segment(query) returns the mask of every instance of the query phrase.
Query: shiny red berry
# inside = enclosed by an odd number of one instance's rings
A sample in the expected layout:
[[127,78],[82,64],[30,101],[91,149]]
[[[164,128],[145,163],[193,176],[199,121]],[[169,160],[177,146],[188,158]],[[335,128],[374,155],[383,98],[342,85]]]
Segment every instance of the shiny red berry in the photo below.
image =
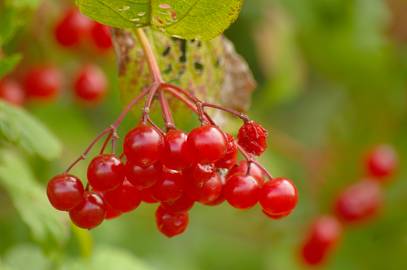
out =
[[85,192],[83,201],[69,212],[72,222],[76,225],[81,228],[87,229],[91,229],[97,226],[102,223],[105,218],[106,211],[105,210],[105,206],[103,201],[100,196],[95,193]]
[[285,215],[291,212],[295,207],[297,203],[298,199],[298,195],[297,190],[293,183],[289,180],[284,178],[276,178],[264,184],[260,192],[259,202],[266,213],[272,216],[276,216]]
[[398,157],[396,152],[392,146],[388,145],[380,145],[371,151],[366,158],[365,164],[367,173],[370,177],[377,179],[381,179],[391,177],[394,173],[398,166]]
[[366,180],[357,183],[347,188],[341,193],[339,195],[336,201],[335,208],[335,212],[338,218],[345,222],[351,223],[354,222],[359,222],[368,220],[377,215],[378,211],[382,204],[382,191],[379,184],[373,181]]
[[81,182],[77,177],[67,174],[63,174],[56,176],[50,180],[47,186],[47,195],[49,200],[53,207],[59,210],[64,211],[68,211],[81,203],[83,199],[84,188]]
[[174,201],[181,197],[183,193],[185,186],[185,181],[182,173],[175,171],[163,171],[159,180],[153,187],[153,197],[161,202],[165,202]]
[[257,180],[253,176],[249,175],[240,175],[236,174],[226,179],[226,183],[224,189],[224,195],[229,204],[234,207],[240,209],[247,209],[253,207],[257,203],[259,198],[260,186]]
[[140,192],[141,199],[144,203],[153,204],[158,202],[158,200],[154,198],[153,193],[153,187],[148,188],[144,189]]
[[62,19],[57,23],[54,32],[55,38],[59,45],[66,47],[71,47],[79,45],[81,41],[89,32],[90,28],[92,24],[90,20],[79,12],[77,9],[69,9],[64,15]]
[[100,155],[94,158],[89,165],[87,175],[89,184],[93,187],[92,188],[98,191],[106,191],[114,189],[123,183],[125,177],[125,173],[124,166],[118,158],[113,155],[107,154],[103,154],[105,155]]
[[245,160],[242,160],[239,164],[230,169],[227,175],[227,179],[228,178],[235,174],[244,175],[248,173],[248,174],[252,176],[257,180],[258,180],[260,185],[263,185],[266,180],[269,180],[267,176],[265,175],[263,171],[258,165],[254,163],[250,163],[250,168],[248,168],[248,166],[249,162]]
[[238,136],[238,141],[239,145],[249,153],[256,155],[260,155],[266,150],[267,146],[267,138],[268,134],[266,129],[265,129],[259,124],[253,121],[248,121],[239,129]]
[[327,258],[329,254],[336,246],[341,237],[342,233],[342,227],[336,218],[329,216],[322,216],[317,219],[312,225],[306,237],[304,242],[301,247],[301,253],[303,261],[308,265],[319,265],[323,263]]
[[[107,220],[111,220],[117,218],[117,217],[121,216],[122,213],[119,211],[115,209],[107,203],[104,204],[105,212],[105,219]],[[96,192],[104,202],[105,202],[104,193],[102,192]]]
[[214,174],[212,177],[200,184],[196,182],[191,181],[187,183],[186,188],[187,193],[190,198],[203,204],[210,204],[217,200],[222,193],[223,186],[221,178],[218,174]]
[[219,168],[230,169],[234,166],[236,165],[238,153],[237,145],[236,144],[233,136],[229,134],[225,133],[227,144],[226,152],[223,158],[216,162],[216,167]]
[[76,76],[74,83],[74,92],[76,97],[82,101],[95,103],[101,101],[106,94],[107,86],[107,80],[105,75],[99,67],[95,65],[84,65],[79,71]]
[[213,163],[223,158],[227,150],[227,146],[225,136],[217,127],[210,125],[205,125],[194,129],[189,133],[187,141],[187,145],[189,154],[195,163],[199,163],[204,164]]
[[55,98],[60,90],[61,86],[61,75],[59,71],[55,68],[50,66],[38,66],[30,69],[27,73],[24,79],[24,88],[26,93],[28,97],[35,99],[46,100],[51,100]]
[[161,233],[170,238],[180,234],[184,232],[188,226],[189,220],[189,216],[187,212],[176,212],[168,211],[161,207],[156,210],[156,221],[157,227]]
[[25,93],[21,85],[16,81],[12,79],[6,78],[4,79],[0,79],[0,99],[1,99],[9,103],[17,106],[21,106],[24,104],[25,100]]
[[162,154],[161,161],[163,165],[170,169],[179,170],[183,169],[189,166],[190,163],[188,153],[186,147],[187,135],[181,131],[172,129],[167,132],[164,138],[165,145]]
[[94,44],[98,49],[103,50],[107,50],[112,48],[112,41],[110,32],[110,28],[108,26],[101,24],[97,22],[93,22],[90,32],[92,40]]
[[141,124],[129,132],[126,136],[124,142],[124,151],[128,161],[129,161],[136,165],[143,167],[147,167],[157,162],[161,158],[164,147],[164,140],[162,135],[153,127]]
[[136,187],[137,189],[142,190],[149,188],[156,184],[160,178],[162,170],[162,166],[157,163],[149,166],[145,168],[135,165],[131,162],[126,162],[125,169],[126,177],[130,183]]
[[266,212],[263,208],[262,212],[268,217],[274,220],[278,220],[283,218],[289,215],[292,212],[281,213],[283,214],[275,214]]
[[185,194],[184,193],[181,197],[174,201],[166,202],[161,203],[161,207],[166,210],[168,211],[175,212],[186,212],[193,208],[194,202],[195,201]]
[[135,209],[139,206],[141,202],[141,198],[140,191],[132,185],[126,179],[123,183],[113,190],[106,192],[104,196],[105,203],[111,206],[115,209],[123,213],[129,212]]
[[184,171],[185,178],[186,178],[188,182],[192,182],[196,185],[201,185],[206,181],[216,174],[216,169],[214,165],[215,164],[199,164],[199,163],[193,165],[185,170]]

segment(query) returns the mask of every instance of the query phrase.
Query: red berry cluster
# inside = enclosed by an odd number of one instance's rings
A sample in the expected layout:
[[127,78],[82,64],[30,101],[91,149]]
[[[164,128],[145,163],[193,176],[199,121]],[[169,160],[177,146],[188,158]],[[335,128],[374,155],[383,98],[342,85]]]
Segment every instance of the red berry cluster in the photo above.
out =
[[382,192],[380,183],[387,181],[394,174],[398,164],[398,158],[396,152],[391,146],[385,145],[380,145],[373,149],[367,156],[365,160],[365,164],[367,179],[358,182],[344,189],[337,197],[333,209],[334,215],[328,216],[323,216],[316,219],[310,228],[305,239],[301,247],[303,261],[309,265],[319,265],[323,263],[334,249],[342,235],[343,225],[347,225],[369,221],[377,215],[379,210],[382,205]]

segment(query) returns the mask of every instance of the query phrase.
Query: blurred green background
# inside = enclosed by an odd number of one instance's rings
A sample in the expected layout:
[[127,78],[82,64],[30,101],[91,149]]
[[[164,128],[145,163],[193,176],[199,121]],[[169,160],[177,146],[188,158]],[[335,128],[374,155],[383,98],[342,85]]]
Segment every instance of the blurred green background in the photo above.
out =
[[[91,232],[71,228],[64,215],[53,216],[51,206],[31,190],[39,187],[20,182],[26,189],[16,191],[8,185],[0,186],[0,270],[81,269],[117,269],[216,270],[220,269],[249,270],[288,270],[305,269],[298,257],[298,247],[311,220],[321,214],[329,212],[334,198],[341,188],[363,177],[363,155],[371,146],[382,143],[392,143],[400,154],[401,168],[394,180],[385,187],[386,200],[380,216],[370,223],[348,228],[340,245],[322,269],[344,270],[381,269],[407,269],[407,186],[405,165],[407,154],[407,0],[251,0],[246,2],[238,20],[226,33],[249,64],[258,82],[258,88],[254,94],[250,111],[252,117],[265,125],[271,131],[269,151],[260,159],[274,175],[284,175],[294,180],[299,190],[300,202],[294,213],[286,219],[273,221],[265,217],[258,208],[247,211],[237,211],[226,204],[213,208],[197,206],[190,213],[191,222],[187,232],[173,239],[166,239],[156,230],[154,219],[155,206],[144,204],[135,211],[116,220],[106,222]],[[63,143],[63,155],[55,161],[50,162],[29,154],[9,144],[2,144],[2,162],[6,159],[22,174],[25,169],[29,176],[44,187],[49,178],[60,171],[83,150],[96,133],[111,123],[121,110],[116,64],[113,53],[102,56],[62,50],[57,47],[50,34],[51,28],[65,2],[50,1],[35,8],[35,1],[17,0],[23,5],[33,5],[20,11],[19,33],[3,47],[7,54],[23,52],[23,65],[46,60],[57,63],[68,73],[82,63],[90,61],[100,64],[109,76],[110,85],[109,94],[104,103],[96,107],[85,107],[77,103],[66,93],[56,103],[30,103],[26,109],[46,125]],[[3,7],[0,16],[0,34],[8,30],[6,22],[10,11]],[[44,4],[51,8],[47,16],[37,16]],[[87,161],[74,171],[83,178]],[[137,121],[130,117],[121,131],[128,129]],[[15,195],[26,197],[16,201]],[[15,183],[20,181],[16,173]]]

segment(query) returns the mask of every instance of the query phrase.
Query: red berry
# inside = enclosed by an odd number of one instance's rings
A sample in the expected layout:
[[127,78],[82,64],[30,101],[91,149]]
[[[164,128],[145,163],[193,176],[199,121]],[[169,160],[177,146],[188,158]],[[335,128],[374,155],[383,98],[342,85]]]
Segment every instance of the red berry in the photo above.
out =
[[227,175],[227,179],[228,178],[235,174],[244,175],[248,173],[252,176],[257,180],[258,180],[260,185],[264,185],[265,179],[269,180],[268,179],[267,175],[266,177],[263,171],[258,165],[254,163],[250,163],[250,167],[248,170],[248,161],[244,160],[237,165],[230,169]]
[[188,182],[192,182],[197,185],[204,185],[202,184],[216,174],[216,169],[214,165],[215,164],[195,164],[190,167],[185,170],[184,169],[185,178],[188,179]]
[[184,189],[185,182],[182,173],[175,171],[163,171],[161,175],[160,179],[153,187],[153,197],[161,202],[165,202],[174,201],[181,197],[183,193]]
[[25,77],[24,82],[24,86],[27,96],[32,98],[44,100],[50,100],[54,99],[57,95],[61,87],[61,77],[60,73],[56,68],[48,66],[37,66],[28,71]]
[[144,203],[153,204],[158,202],[158,200],[154,198],[153,193],[153,187],[151,187],[149,188],[143,189],[140,193],[141,199]]
[[76,9],[69,9],[65,14],[63,18],[57,23],[54,33],[56,41],[63,47],[71,47],[79,45],[81,39],[87,35],[89,31],[91,26],[91,22],[88,18],[84,16]]
[[204,164],[213,163],[219,160],[224,157],[227,148],[226,141],[224,134],[217,127],[209,125],[205,125],[194,129],[189,133],[187,141],[187,146],[190,157],[194,160],[195,163],[199,163]]
[[[105,219],[107,220],[111,220],[116,218],[120,216],[121,216],[122,213],[119,211],[115,209],[107,203],[104,204],[105,210]],[[101,198],[104,202],[105,201],[104,194],[101,192],[97,192],[97,193]]]
[[340,223],[333,217],[329,216],[324,216],[319,218],[313,223],[303,244],[301,249],[303,261],[309,265],[318,265],[324,262],[330,251],[334,249],[341,237],[342,232],[342,228]]
[[139,206],[141,202],[141,198],[139,190],[137,189],[126,180],[122,184],[113,190],[106,192],[104,196],[105,203],[111,206],[115,209],[123,213],[129,212],[135,209]]
[[69,212],[72,222],[81,228],[87,229],[91,229],[97,226],[102,223],[105,218],[105,206],[103,201],[100,196],[95,193],[85,192],[83,201]]
[[380,186],[377,182],[365,180],[357,183],[345,189],[338,197],[336,201],[335,208],[335,213],[342,221],[350,223],[354,222],[358,222],[368,220],[376,215],[382,203],[382,192]]
[[94,158],[89,165],[87,175],[89,184],[97,191],[106,191],[114,189],[120,185],[124,181],[125,175],[124,167],[120,160],[113,155],[107,154],[103,154],[105,155],[100,155]]
[[227,144],[226,152],[223,158],[216,162],[216,167],[219,168],[231,169],[235,165],[237,161],[238,151],[234,138],[232,135],[225,133]]
[[161,203],[161,207],[167,211],[176,212],[186,212],[193,208],[194,202],[190,197],[185,194],[184,193],[181,197],[174,201],[169,202],[165,202]]
[[93,22],[90,33],[93,42],[96,47],[101,50],[107,50],[112,48],[112,41],[109,27],[104,25],[97,22]]
[[398,158],[397,154],[392,146],[388,145],[380,145],[371,151],[367,157],[365,163],[367,174],[372,177],[377,179],[381,179],[392,176],[398,165]]
[[249,153],[256,155],[260,155],[266,150],[267,146],[267,130],[265,129],[259,124],[253,121],[248,121],[239,129],[238,136],[238,141],[239,145]]
[[164,138],[165,146],[162,155],[161,161],[163,165],[170,169],[179,170],[186,168],[190,163],[188,157],[188,153],[186,147],[187,135],[179,130],[170,129],[167,133]]
[[272,219],[277,220],[281,219],[289,215],[292,212],[281,213],[283,214],[279,214],[267,213],[263,208],[262,212],[268,217]]
[[136,165],[143,167],[147,167],[157,162],[161,158],[164,146],[163,136],[153,127],[142,124],[132,130],[126,135],[124,143],[124,151],[128,161],[129,161]]
[[187,193],[190,198],[203,204],[210,204],[217,200],[221,196],[223,184],[221,178],[218,174],[214,174],[212,177],[200,184],[195,182],[189,181],[186,187]]
[[4,78],[6,79],[0,79],[0,99],[1,99],[9,103],[14,105],[21,106],[24,104],[25,100],[25,95],[24,91],[21,86],[18,82],[12,79]]
[[81,68],[76,77],[74,84],[74,89],[76,97],[86,102],[99,102],[105,96],[107,88],[107,81],[104,73],[98,66],[94,65],[86,65]]
[[292,211],[295,207],[297,203],[298,199],[297,189],[291,181],[287,179],[281,178],[276,178],[264,184],[260,192],[259,202],[264,210],[268,215],[275,216],[279,216],[286,215]]
[[162,169],[161,165],[157,163],[144,168],[137,165],[132,164],[131,162],[127,162],[125,166],[126,177],[130,183],[140,190],[146,189],[152,187],[159,180],[161,175]]
[[59,210],[64,211],[68,211],[81,203],[83,199],[84,188],[80,180],[76,177],[71,175],[65,174],[60,175],[56,176],[49,181],[47,188],[47,195],[49,200],[53,207]]
[[161,233],[165,235],[170,238],[174,236],[178,235],[184,232],[188,226],[189,220],[189,216],[187,212],[178,212],[178,213],[166,210],[160,206],[156,211],[156,221],[157,227]]
[[247,209],[253,207],[257,203],[259,198],[260,186],[257,180],[253,176],[249,175],[241,175],[235,174],[230,177],[226,180],[226,184],[224,188],[224,195],[229,204],[236,208],[243,209]]

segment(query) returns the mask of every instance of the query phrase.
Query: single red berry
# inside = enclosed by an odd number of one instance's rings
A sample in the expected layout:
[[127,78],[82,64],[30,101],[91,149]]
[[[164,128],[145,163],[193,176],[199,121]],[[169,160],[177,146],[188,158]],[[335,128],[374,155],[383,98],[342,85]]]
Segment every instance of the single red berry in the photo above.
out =
[[262,212],[268,217],[274,220],[278,220],[283,218],[289,215],[290,214],[292,213],[290,212],[288,212],[279,214],[267,213],[263,208]]
[[187,135],[181,131],[172,129],[167,132],[164,138],[165,145],[162,154],[161,163],[162,161],[163,165],[170,169],[181,170],[189,166],[190,162],[188,157],[188,153],[186,147]]
[[188,226],[189,220],[189,216],[187,212],[174,212],[166,210],[160,206],[156,211],[156,221],[157,227],[161,233],[165,235],[170,238],[180,234],[184,232]]
[[141,198],[141,199],[144,203],[153,204],[158,202],[158,200],[154,198],[153,193],[153,187],[148,188],[141,190],[140,194]]
[[97,226],[102,223],[105,218],[105,206],[103,201],[100,196],[95,193],[89,192],[85,192],[83,201],[69,212],[72,222],[76,225],[81,228],[87,229],[91,229]]
[[203,185],[204,182],[208,180],[216,174],[216,169],[214,165],[215,164],[199,164],[199,163],[193,165],[185,170],[184,171],[185,178],[186,178],[188,182],[192,182],[196,185]]
[[60,21],[56,25],[54,32],[55,38],[59,45],[66,47],[71,47],[79,45],[81,41],[89,32],[92,22],[88,18],[81,14],[78,10],[73,8],[66,11],[66,12]]
[[210,125],[205,125],[194,129],[189,133],[187,141],[187,148],[190,156],[195,163],[199,163],[204,164],[213,163],[223,158],[227,150],[227,146],[225,136],[217,127]]
[[286,215],[292,211],[295,207],[297,203],[298,199],[298,195],[297,190],[293,183],[289,180],[284,178],[276,178],[264,184],[260,192],[259,202],[266,213],[272,216],[277,216]]
[[30,69],[27,73],[24,79],[24,88],[26,93],[28,97],[36,99],[47,100],[52,100],[57,96],[59,91],[61,87],[61,75],[59,71],[55,68],[50,66],[38,66]]
[[373,181],[366,180],[357,183],[347,188],[341,193],[339,195],[336,201],[335,208],[335,212],[338,218],[345,222],[351,223],[354,222],[359,222],[363,221],[368,220],[377,215],[378,211],[382,204],[382,191],[379,184]]
[[248,121],[239,129],[238,136],[238,142],[241,147],[249,153],[256,155],[260,155],[266,150],[267,146],[267,130],[265,129],[259,124],[253,121]]
[[23,89],[19,83],[12,79],[6,78],[4,79],[0,79],[0,99],[1,99],[9,103],[17,106],[21,106],[24,104],[25,100],[25,93]]
[[240,209],[247,209],[253,207],[257,203],[259,198],[260,186],[257,180],[253,176],[249,175],[241,175],[235,174],[226,180],[226,183],[224,189],[224,195],[229,204],[234,207]]
[[125,176],[124,166],[118,158],[113,155],[109,154],[105,154],[97,156],[93,159],[89,165],[87,175],[89,184],[97,191],[106,191],[114,189],[123,183]]
[[47,195],[49,200],[53,207],[59,210],[64,211],[68,211],[81,203],[83,199],[84,188],[81,182],[77,177],[67,174],[63,174],[56,176],[50,180],[47,186]]
[[164,140],[162,135],[153,127],[141,124],[129,132],[126,136],[124,142],[124,151],[128,161],[129,161],[136,165],[143,167],[147,167],[157,162],[161,157],[163,152],[164,146]]
[[123,213],[129,212],[135,209],[139,206],[141,202],[141,198],[140,191],[132,185],[129,181],[125,180],[122,184],[113,190],[106,192],[104,196],[105,203],[111,206],[115,209]]
[[218,168],[231,169],[235,164],[236,166],[238,153],[237,144],[236,144],[233,136],[227,133],[225,133],[227,144],[226,152],[223,158],[216,162],[216,167]]
[[153,197],[161,202],[165,202],[174,201],[181,197],[183,193],[184,189],[185,181],[183,176],[181,172],[175,171],[171,171],[163,171],[159,180],[153,187]]
[[395,171],[398,166],[398,157],[396,152],[392,146],[388,145],[380,145],[371,151],[368,155],[365,162],[366,170],[368,175],[376,179],[381,179],[389,177],[393,175]]
[[[107,220],[111,220],[116,218],[120,216],[121,216],[122,213],[119,211],[115,209],[107,203],[104,204],[105,210],[105,219]],[[104,193],[100,192],[96,192],[101,198],[105,202]]]
[[308,265],[319,265],[323,263],[326,259],[330,252],[335,248],[341,237],[342,233],[342,227],[336,218],[329,216],[322,216],[317,219],[312,225],[306,237],[304,242],[301,247],[301,253],[303,261]]
[[191,181],[187,182],[186,189],[187,194],[190,198],[203,204],[210,204],[217,200],[222,193],[223,184],[222,183],[221,178],[218,174],[214,174],[212,177],[207,180],[205,180],[202,184]]
[[190,197],[185,194],[184,193],[181,197],[174,201],[167,202],[163,202],[161,203],[161,207],[167,211],[176,212],[186,212],[193,208],[194,202]]
[[112,48],[112,41],[110,32],[110,28],[108,26],[101,24],[97,22],[93,22],[90,32],[92,40],[94,44],[98,49],[103,50],[107,50]]
[[240,165],[236,165],[230,169],[227,175],[227,179],[228,178],[235,174],[244,175],[248,174],[252,176],[257,180],[258,180],[260,185],[263,185],[266,180],[269,180],[267,176],[265,175],[263,171],[258,165],[254,163],[250,163],[250,168],[248,168],[249,162],[245,160],[243,160],[238,164]]
[[126,162],[125,167],[126,177],[130,183],[140,190],[146,189],[151,187],[157,183],[160,178],[162,170],[162,166],[157,163],[149,166],[145,168],[135,165],[131,162]]
[[105,75],[99,67],[95,65],[84,65],[79,71],[74,82],[74,91],[77,98],[86,102],[91,102],[95,103],[101,101],[104,96],[105,96],[107,88],[107,80]]

